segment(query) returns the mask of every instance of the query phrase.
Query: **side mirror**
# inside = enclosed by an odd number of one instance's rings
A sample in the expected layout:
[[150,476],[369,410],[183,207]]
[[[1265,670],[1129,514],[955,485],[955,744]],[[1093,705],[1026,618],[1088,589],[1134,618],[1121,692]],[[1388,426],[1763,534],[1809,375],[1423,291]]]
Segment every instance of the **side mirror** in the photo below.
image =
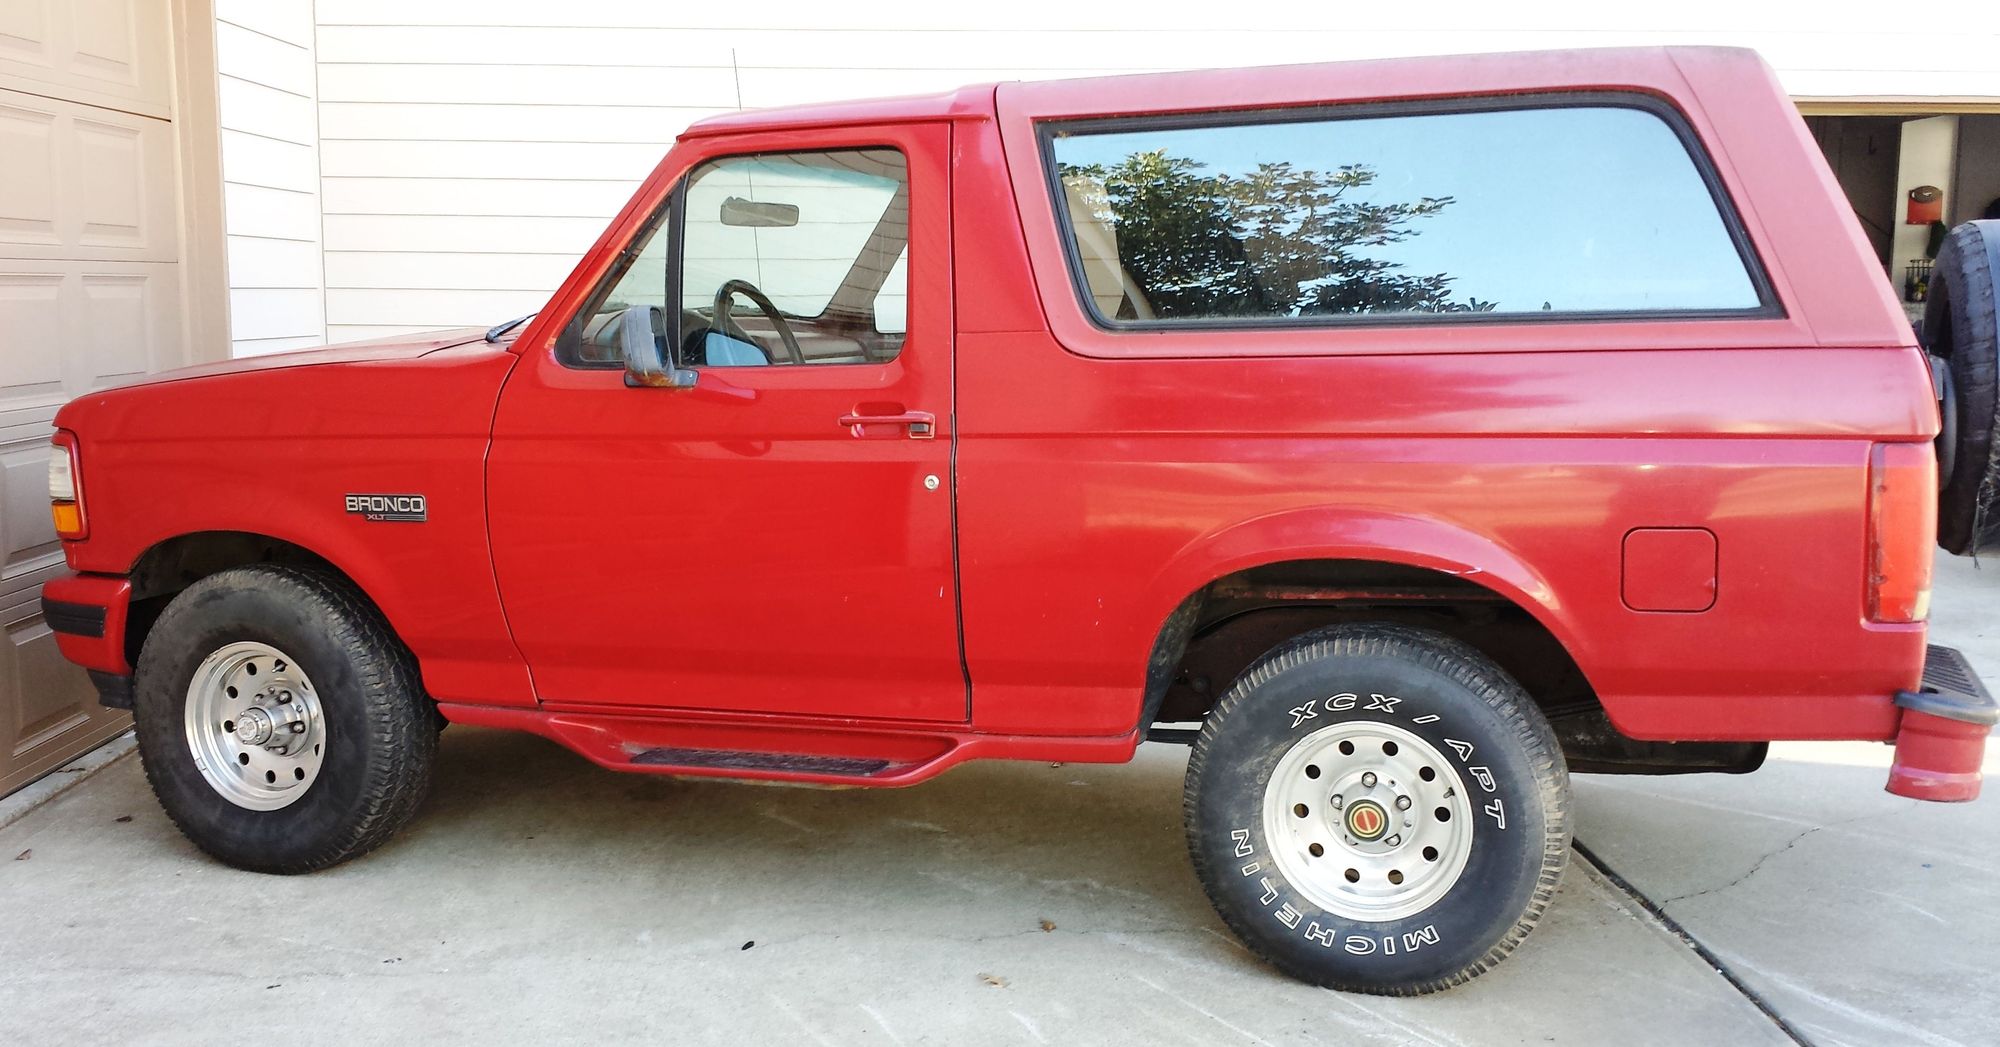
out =
[[625,366],[624,382],[629,387],[670,388],[693,388],[698,377],[695,371],[671,366],[663,360],[654,329],[653,319],[660,307],[634,304],[626,308],[619,322],[619,339]]

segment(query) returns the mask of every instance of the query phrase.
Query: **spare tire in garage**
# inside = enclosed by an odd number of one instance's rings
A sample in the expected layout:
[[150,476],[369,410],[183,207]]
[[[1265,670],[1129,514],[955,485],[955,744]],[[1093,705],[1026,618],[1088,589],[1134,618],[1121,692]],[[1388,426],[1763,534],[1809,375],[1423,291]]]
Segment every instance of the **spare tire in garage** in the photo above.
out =
[[1929,352],[1940,359],[1940,393],[1944,424],[1939,437],[1938,545],[1955,554],[1968,554],[2000,542],[2000,451],[1995,445],[1996,425],[2000,425],[2000,396],[1996,396],[1996,380],[2000,378],[2000,326],[1996,326],[1996,279],[2000,279],[2000,221],[1973,221],[1951,229],[1935,262],[1922,329],[1923,341]]

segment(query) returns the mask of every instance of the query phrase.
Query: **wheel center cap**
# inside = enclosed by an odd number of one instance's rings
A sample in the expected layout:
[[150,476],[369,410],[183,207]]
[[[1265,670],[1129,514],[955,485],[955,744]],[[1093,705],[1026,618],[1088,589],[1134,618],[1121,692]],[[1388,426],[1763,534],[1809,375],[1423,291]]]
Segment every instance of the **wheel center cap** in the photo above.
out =
[[1349,834],[1358,840],[1370,842],[1381,838],[1387,831],[1389,820],[1386,810],[1373,800],[1356,800],[1349,804],[1344,816],[1345,825]]
[[239,741],[247,745],[261,745],[268,741],[274,733],[274,722],[267,712],[260,708],[254,707],[243,712],[238,718],[236,733]]

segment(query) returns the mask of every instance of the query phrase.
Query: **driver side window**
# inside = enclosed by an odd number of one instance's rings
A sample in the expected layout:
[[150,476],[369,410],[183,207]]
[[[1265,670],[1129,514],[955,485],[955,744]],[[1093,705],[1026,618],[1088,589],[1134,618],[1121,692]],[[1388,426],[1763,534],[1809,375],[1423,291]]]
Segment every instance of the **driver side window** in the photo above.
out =
[[907,279],[904,257],[909,235],[909,183],[906,159],[894,148],[873,148],[732,157],[704,164],[692,173],[685,189],[680,280],[680,366],[703,367],[879,363],[893,359],[902,347]]

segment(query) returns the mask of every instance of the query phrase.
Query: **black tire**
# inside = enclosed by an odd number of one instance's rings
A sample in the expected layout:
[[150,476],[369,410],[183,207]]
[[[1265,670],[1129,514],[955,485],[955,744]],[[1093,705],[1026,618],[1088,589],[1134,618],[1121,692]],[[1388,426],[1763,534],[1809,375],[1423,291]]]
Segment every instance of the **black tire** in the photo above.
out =
[[[1457,985],[1488,969],[1514,949],[1538,921],[1557,888],[1568,855],[1570,790],[1562,753],[1547,723],[1520,686],[1475,649],[1437,633],[1398,625],[1358,624],[1332,627],[1301,636],[1267,654],[1243,674],[1211,712],[1196,741],[1187,774],[1184,806],[1192,863],[1219,915],[1252,950],[1285,973],[1326,988],[1386,995],[1419,995]],[[1441,897],[1413,914],[1386,920],[1353,919],[1316,905],[1280,868],[1265,824],[1264,799],[1275,770],[1294,747],[1330,730],[1349,731],[1358,720],[1391,725],[1429,744],[1465,783],[1473,827],[1463,869]],[[1334,849],[1323,856],[1337,866],[1354,860]]]
[[1933,268],[1921,337],[1928,351],[1944,360],[1948,375],[1944,391],[1952,401],[1942,406],[1945,417],[1955,423],[1940,435],[1938,545],[1955,554],[1970,554],[2000,541],[2000,514],[1993,511],[2000,496],[2000,459],[1995,456],[1995,431],[2000,422],[2000,395],[1996,395],[1996,379],[2000,379],[2000,324],[1996,324],[1996,279],[2000,279],[2000,221],[1974,221],[1950,230]]
[[[168,815],[194,845],[226,864],[257,872],[293,874],[318,870],[364,854],[381,844],[412,817],[427,793],[437,738],[434,705],[423,692],[414,658],[373,608],[344,581],[326,572],[262,564],[228,570],[200,580],[172,600],[147,636],[137,665],[134,712],[140,753],[149,782]],[[205,658],[229,644],[248,641],[288,651],[315,686],[325,731],[325,755],[317,773],[297,799],[276,810],[252,810],[231,801],[205,779],[188,742],[184,720],[190,682]]]

